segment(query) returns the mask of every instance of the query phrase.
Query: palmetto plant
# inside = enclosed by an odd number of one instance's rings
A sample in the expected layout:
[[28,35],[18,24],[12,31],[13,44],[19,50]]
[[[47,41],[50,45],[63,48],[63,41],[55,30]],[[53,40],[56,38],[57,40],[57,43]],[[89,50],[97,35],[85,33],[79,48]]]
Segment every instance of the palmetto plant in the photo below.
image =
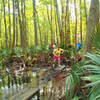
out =
[[[88,54],[86,55],[90,61],[90,62],[89,62],[85,65],[83,67],[86,72],[87,72],[89,73],[85,76],[81,78],[85,81],[89,81],[88,82],[85,86],[85,87],[89,87],[90,89],[89,100],[100,100],[100,54],[99,53],[97,54],[86,53]],[[90,63],[91,61],[93,63]]]
[[[76,64],[72,67],[72,71],[68,77],[67,76],[66,83],[66,100],[80,100],[80,99],[84,100],[84,98],[85,98],[81,90],[83,88],[85,91],[86,89],[85,94],[88,90],[89,95],[88,93],[88,97],[86,97],[89,100],[100,100],[100,52],[96,52],[96,54],[88,53],[87,53],[86,57],[87,57],[86,61],[81,62],[80,64]],[[83,83],[85,84],[82,84]]]
[[[82,94],[80,93],[81,91],[80,92],[80,87],[81,83],[80,85],[81,81],[81,78],[79,78],[83,75],[84,71],[83,73],[84,70],[82,68],[83,62],[79,64],[75,64],[72,68],[72,71],[68,77],[67,76],[66,83],[66,100],[79,100],[80,97],[81,99],[81,95],[78,97],[78,94]],[[81,68],[80,66],[81,64]]]

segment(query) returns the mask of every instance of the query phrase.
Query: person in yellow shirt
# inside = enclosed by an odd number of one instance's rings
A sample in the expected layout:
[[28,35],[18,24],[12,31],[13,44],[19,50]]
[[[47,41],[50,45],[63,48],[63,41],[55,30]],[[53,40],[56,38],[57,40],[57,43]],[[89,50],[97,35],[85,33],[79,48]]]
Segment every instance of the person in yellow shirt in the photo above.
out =
[[[64,50],[60,48],[56,45],[54,50],[53,53],[54,57],[53,55],[54,64],[57,60],[60,67],[61,55],[64,51]],[[54,67],[54,66],[53,65],[53,67]]]

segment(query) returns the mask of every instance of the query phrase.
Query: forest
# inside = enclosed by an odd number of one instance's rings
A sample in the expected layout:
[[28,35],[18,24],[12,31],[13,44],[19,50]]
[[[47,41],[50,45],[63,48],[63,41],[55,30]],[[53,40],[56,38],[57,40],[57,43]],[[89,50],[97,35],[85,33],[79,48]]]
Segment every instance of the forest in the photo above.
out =
[[100,100],[100,42],[100,0],[0,0],[0,100]]

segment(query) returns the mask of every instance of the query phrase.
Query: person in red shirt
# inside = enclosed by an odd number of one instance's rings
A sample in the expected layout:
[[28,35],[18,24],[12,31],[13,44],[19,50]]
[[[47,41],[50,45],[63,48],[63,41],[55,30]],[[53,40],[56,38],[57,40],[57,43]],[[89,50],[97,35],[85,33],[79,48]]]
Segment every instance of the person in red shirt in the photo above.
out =
[[51,43],[51,49],[53,49],[53,43]]

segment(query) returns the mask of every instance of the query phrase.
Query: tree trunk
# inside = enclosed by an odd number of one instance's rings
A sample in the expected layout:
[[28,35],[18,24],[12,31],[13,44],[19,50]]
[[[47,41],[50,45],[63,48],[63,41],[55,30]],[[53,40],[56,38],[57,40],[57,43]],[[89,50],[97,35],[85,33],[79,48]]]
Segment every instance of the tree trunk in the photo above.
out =
[[[38,24],[38,25],[40,36],[40,43],[42,47],[42,37],[41,30],[39,22],[39,17],[37,12]],[[48,39],[48,38],[47,37],[47,39]],[[48,41],[47,40],[47,42],[48,42]]]
[[63,41],[62,36],[62,28],[60,20],[60,16],[58,8],[58,4],[57,0],[54,0],[55,5],[56,9],[57,18],[58,22],[59,31],[60,35],[60,44],[62,44],[62,39]]
[[25,0],[23,0],[24,6],[24,17],[23,15],[24,21],[23,19],[24,25],[24,31],[25,37],[25,41],[26,45],[25,43],[25,48],[26,48],[28,44],[27,35],[27,27],[26,24],[27,26],[26,22],[27,24],[26,16],[26,5]]
[[74,4],[75,12],[75,53],[77,49],[77,11],[76,4],[76,0],[74,0]]
[[67,44],[71,45],[69,44],[71,44],[70,31],[70,17],[69,4],[69,0],[67,1],[68,3],[68,14],[67,21],[68,25],[67,34],[67,39],[68,37]]
[[49,23],[50,23],[50,18],[49,14],[48,5],[46,5],[47,11],[47,15]]
[[67,43],[67,19],[68,7],[68,2],[67,1],[69,0],[66,0],[66,9],[65,14],[66,12],[65,19],[65,46]]
[[[24,53],[25,57],[26,56],[26,52],[27,42],[26,30],[25,17],[25,1],[23,0],[21,0],[21,11],[22,19],[21,23],[22,33],[22,46]],[[24,10],[23,8],[24,6]]]
[[90,10],[89,17],[87,25],[87,31],[85,43],[84,48],[84,53],[85,53],[92,49],[92,44],[94,37],[94,33],[96,25],[99,23],[99,0],[91,0]]
[[56,41],[58,45],[59,43],[58,38],[58,34],[57,23],[57,17],[55,12],[55,21],[56,33]]
[[[54,42],[53,39],[53,34],[52,23],[52,3],[51,4],[51,26],[50,24],[51,28],[51,43]],[[52,0],[50,1],[52,2]]]
[[12,0],[13,6],[13,41],[12,48],[14,48],[15,44],[15,0]]
[[11,47],[11,23],[10,10],[10,0],[8,0],[8,7],[9,19],[9,47]]
[[34,28],[35,40],[35,46],[39,45],[38,44],[38,40],[37,31],[37,25],[36,12],[36,2],[37,1],[33,0],[33,11],[34,23]]
[[[46,5],[47,11],[47,16],[50,27],[51,35],[51,43],[54,42],[53,39],[53,35],[52,22],[52,2],[51,5],[51,18],[50,20],[49,11],[49,7],[50,6]],[[47,34],[47,38],[48,40],[48,36]]]
[[0,39],[1,45],[1,49],[2,47],[2,35],[1,30],[1,26],[2,14],[2,5],[1,3],[0,15],[0,37],[1,41]]
[[26,44],[24,40],[25,40],[25,36],[24,29],[24,21],[23,8],[23,0],[21,0],[21,20],[22,18],[21,22],[22,34],[22,48],[24,49],[25,48],[24,45]]
[[82,14],[81,10],[82,0],[80,0],[80,33],[81,45],[82,43]]
[[40,44],[42,47],[42,37],[41,30],[39,22],[39,16],[37,11],[35,9],[35,14],[36,12],[38,23],[37,21],[39,30],[40,36]]
[[[66,44],[70,45],[71,44],[70,35],[70,18],[69,5],[69,0],[66,0],[66,10],[65,23],[65,45],[68,46]],[[66,24],[67,21],[67,26]]]
[[[44,36],[43,35],[44,39],[44,44],[47,43],[48,43],[48,37],[47,39],[48,36],[47,29],[45,29]],[[42,10],[42,15],[44,19],[45,21],[46,19],[43,9]],[[45,28],[47,24],[45,22],[44,26]]]
[[20,37],[21,47],[22,45],[23,40],[22,33],[22,29],[21,20],[20,13],[19,4],[19,0],[17,0],[17,2],[18,14],[19,23],[20,29]]
[[[0,42],[2,46],[2,43],[1,38],[2,40],[1,33],[1,12],[0,15]],[[0,9],[0,11],[1,11],[1,10]]]
[[62,0],[60,0],[62,8],[62,12],[61,21],[62,25],[61,23],[62,29],[62,45],[64,45],[64,12],[65,14],[64,9],[64,1]]
[[[50,27],[51,29],[50,19],[48,6],[46,3],[47,12],[47,16]],[[48,41],[48,33],[47,35],[47,43]],[[51,43],[52,41],[52,36],[51,38]],[[52,31],[50,32],[52,33]],[[52,35],[53,34],[51,34],[51,35]]]
[[4,19],[5,29],[5,46],[8,47],[8,42],[7,29],[6,18],[5,5],[5,0],[2,0],[3,4],[4,15]]
[[18,46],[18,19],[16,15],[16,46]]
[[87,25],[87,11],[86,4],[86,0],[84,0],[84,7],[85,11],[86,23],[86,27]]

